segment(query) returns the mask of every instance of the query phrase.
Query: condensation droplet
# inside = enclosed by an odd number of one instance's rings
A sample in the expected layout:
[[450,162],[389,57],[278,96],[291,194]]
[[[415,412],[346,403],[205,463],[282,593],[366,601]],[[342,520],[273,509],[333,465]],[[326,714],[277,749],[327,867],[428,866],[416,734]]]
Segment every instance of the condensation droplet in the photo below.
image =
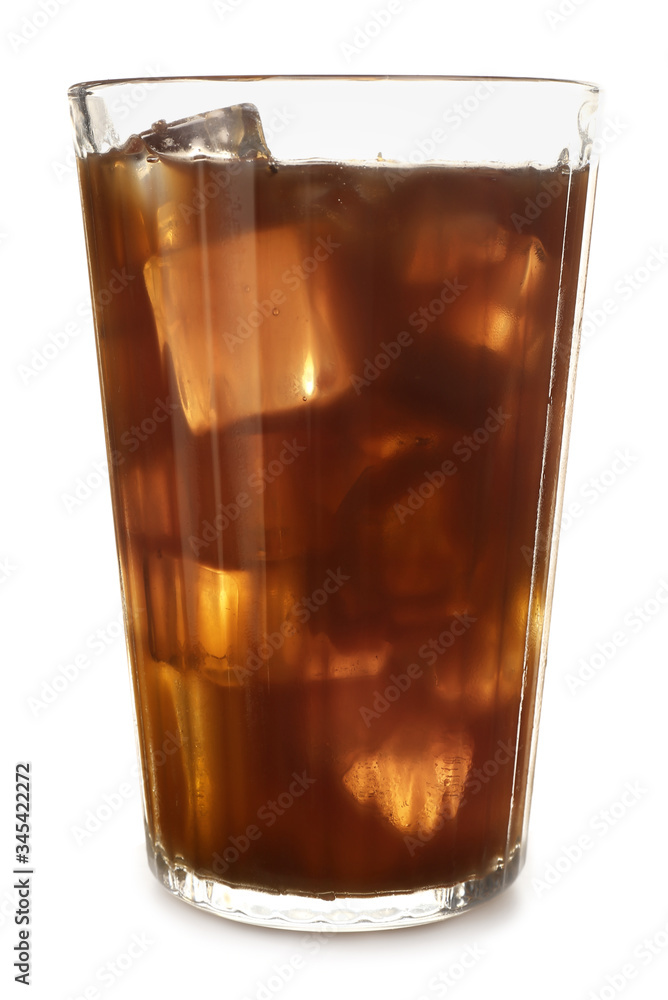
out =
[[278,308],[274,308],[272,311],[272,313],[274,316],[278,316],[280,311],[279,310]]

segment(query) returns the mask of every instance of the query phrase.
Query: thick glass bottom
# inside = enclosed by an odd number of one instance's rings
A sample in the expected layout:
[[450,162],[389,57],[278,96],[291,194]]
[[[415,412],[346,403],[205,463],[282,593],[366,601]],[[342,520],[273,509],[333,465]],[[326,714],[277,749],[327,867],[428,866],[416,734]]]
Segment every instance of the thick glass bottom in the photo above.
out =
[[342,896],[327,898],[287,893],[275,893],[252,888],[230,886],[223,881],[199,876],[183,864],[169,862],[160,849],[155,847],[147,833],[147,849],[150,867],[160,883],[173,894],[191,904],[232,920],[263,926],[292,930],[337,932],[342,931],[370,931],[408,927],[442,920],[462,913],[498,894],[515,880],[522,866],[523,855],[518,846],[510,853],[507,863],[500,859],[496,868],[484,876],[472,878],[455,884],[407,892],[382,894],[371,896]]

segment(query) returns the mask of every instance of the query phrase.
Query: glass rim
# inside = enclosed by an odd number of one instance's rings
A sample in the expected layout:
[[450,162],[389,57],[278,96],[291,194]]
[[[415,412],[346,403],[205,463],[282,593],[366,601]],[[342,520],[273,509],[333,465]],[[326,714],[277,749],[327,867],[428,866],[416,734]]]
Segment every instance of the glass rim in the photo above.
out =
[[80,98],[82,89],[88,92],[130,85],[140,85],[162,83],[181,83],[214,82],[226,83],[241,82],[280,81],[284,82],[291,81],[391,82],[420,82],[424,83],[451,82],[496,82],[500,84],[561,84],[571,88],[578,88],[594,94],[600,94],[600,87],[592,82],[562,78],[498,76],[494,75],[419,75],[411,74],[403,75],[387,74],[360,75],[352,74],[296,74],[241,75],[160,76],[120,78],[75,83],[68,88],[68,96],[71,100]]

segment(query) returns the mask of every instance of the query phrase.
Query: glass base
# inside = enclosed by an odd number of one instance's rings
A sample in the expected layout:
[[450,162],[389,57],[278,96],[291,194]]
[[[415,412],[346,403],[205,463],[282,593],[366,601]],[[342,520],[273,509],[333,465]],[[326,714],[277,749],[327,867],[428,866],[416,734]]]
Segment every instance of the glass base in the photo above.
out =
[[442,920],[462,913],[498,894],[515,880],[522,866],[523,854],[517,845],[506,864],[500,859],[497,868],[485,876],[445,886],[406,892],[382,894],[371,896],[343,896],[326,899],[316,896],[276,893],[256,889],[230,886],[223,881],[199,876],[183,865],[170,862],[159,849],[155,849],[147,833],[147,849],[150,867],[157,878],[171,893],[191,904],[229,919],[261,926],[292,930],[329,932],[348,931],[371,931],[408,927]]

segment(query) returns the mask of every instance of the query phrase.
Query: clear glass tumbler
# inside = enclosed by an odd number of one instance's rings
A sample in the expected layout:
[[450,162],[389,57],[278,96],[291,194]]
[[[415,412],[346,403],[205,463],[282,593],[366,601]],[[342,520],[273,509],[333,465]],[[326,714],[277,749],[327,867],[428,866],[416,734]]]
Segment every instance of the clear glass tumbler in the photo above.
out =
[[356,930],[398,927],[445,918],[497,893],[517,876],[524,853],[595,182],[592,134],[598,91],[592,85],[563,81],[467,78],[252,77],[103,81],[70,88],[87,244],[116,531],[143,777],[147,846],[153,872],[172,893],[232,919],[288,928]]

